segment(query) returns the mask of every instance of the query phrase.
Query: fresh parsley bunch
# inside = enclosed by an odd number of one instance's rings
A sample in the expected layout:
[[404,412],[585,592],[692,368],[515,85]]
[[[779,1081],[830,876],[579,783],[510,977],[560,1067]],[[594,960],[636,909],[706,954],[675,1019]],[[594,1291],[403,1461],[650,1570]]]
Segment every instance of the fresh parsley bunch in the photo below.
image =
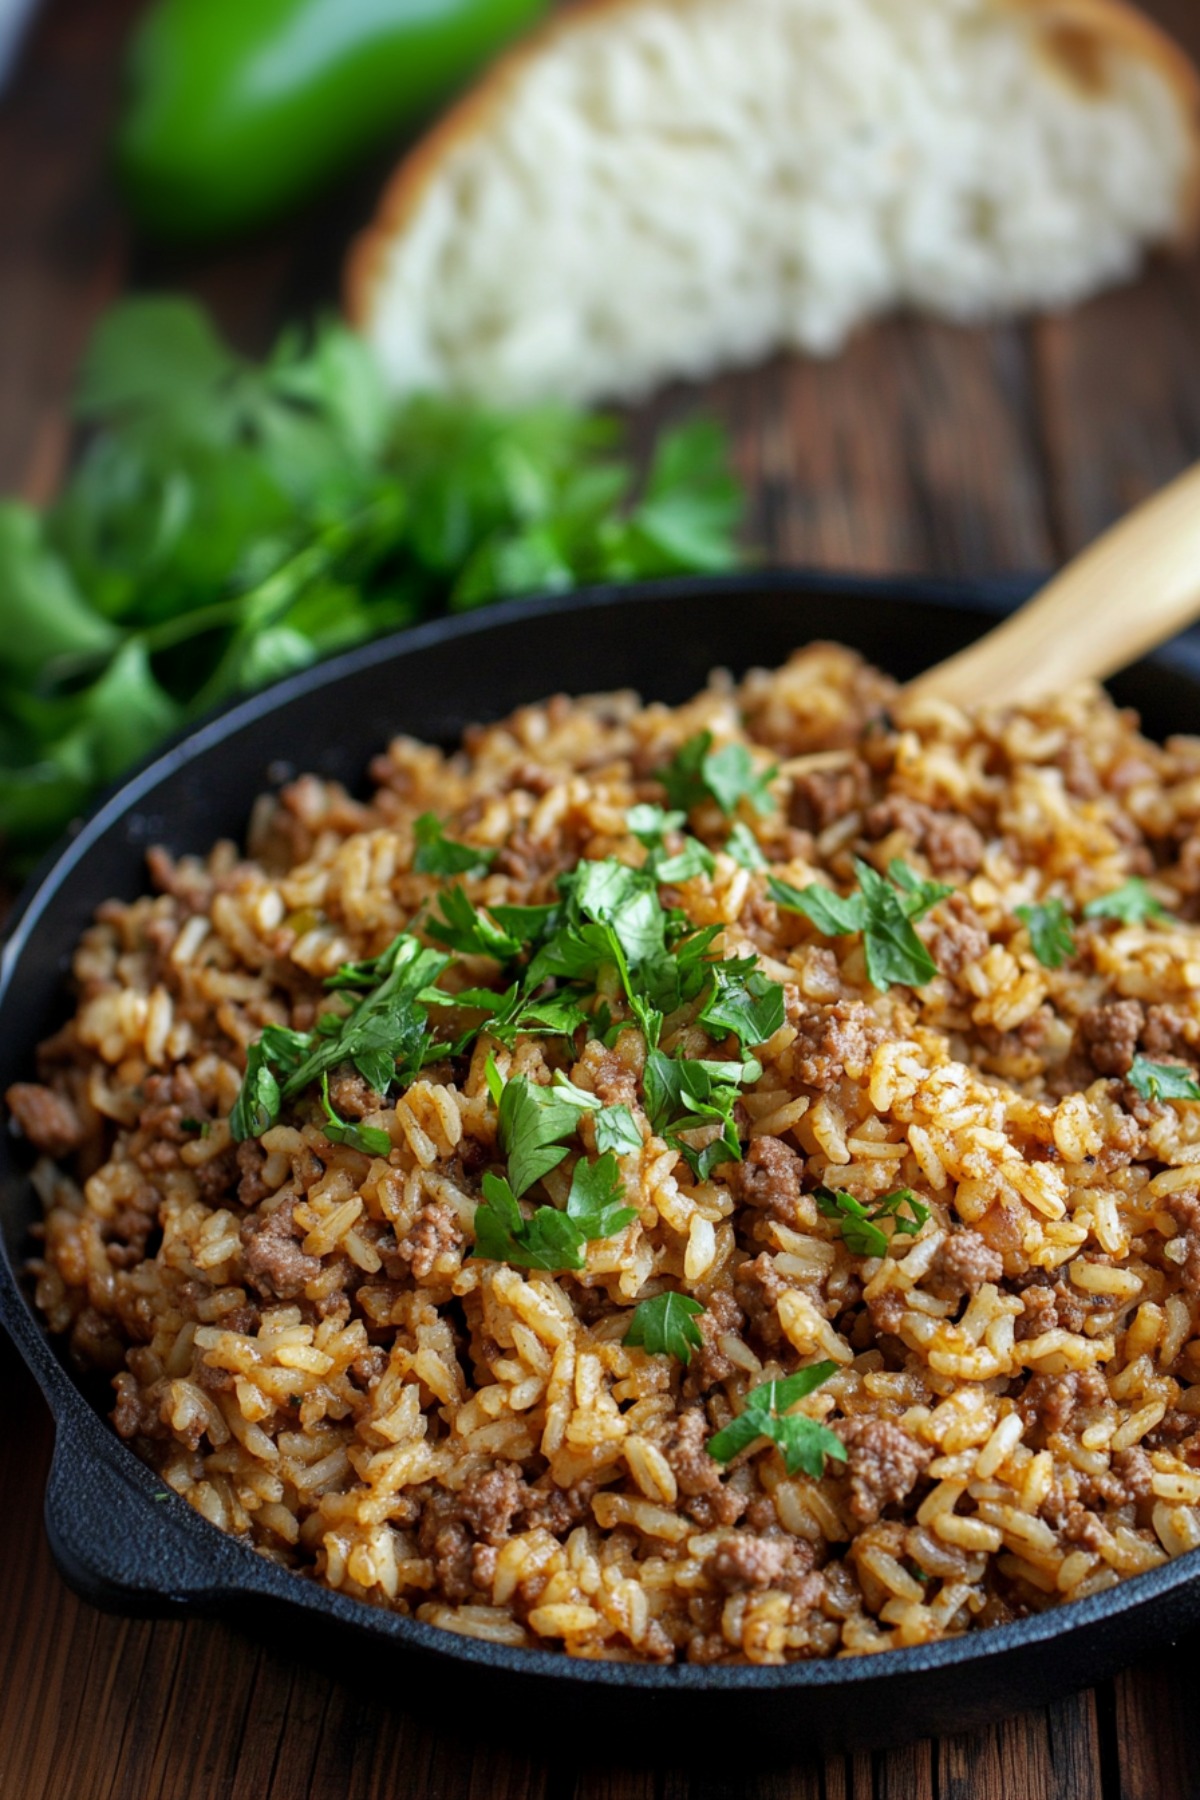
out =
[[263,363],[248,362],[220,340],[202,311],[185,299],[143,298],[122,303],[101,322],[85,358],[74,407],[88,437],[63,493],[44,513],[13,500],[0,504],[0,834],[19,860],[54,838],[96,790],[188,720],[222,701],[442,608],[470,608],[510,594],[735,566],[741,500],[718,428],[700,419],[662,436],[644,482],[621,454],[617,422],[554,405],[501,414],[456,400],[391,400],[367,346],[337,322],[286,334]]

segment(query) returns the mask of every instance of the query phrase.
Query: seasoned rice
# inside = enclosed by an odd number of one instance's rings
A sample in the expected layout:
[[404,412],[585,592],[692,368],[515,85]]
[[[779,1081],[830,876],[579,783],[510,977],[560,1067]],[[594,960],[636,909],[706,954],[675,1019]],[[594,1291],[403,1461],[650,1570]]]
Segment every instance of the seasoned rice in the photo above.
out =
[[[1135,1058],[1194,1072],[1200,1040],[1200,739],[1149,744],[1099,690],[1086,686],[1042,707],[969,716],[932,701],[890,717],[896,690],[849,651],[818,645],[736,686],[723,677],[675,711],[622,694],[527,707],[447,754],[401,737],[375,762],[369,802],[309,776],[256,806],[246,854],[224,842],[204,858],[150,857],[153,894],[104,906],[74,955],[75,1016],[42,1050],[39,1079],[9,1090],[10,1114],[34,1146],[46,1228],[36,1301],[79,1365],[114,1377],[116,1430],[201,1515],[278,1563],[356,1598],[474,1637],[594,1658],[772,1663],[931,1642],[1094,1593],[1200,1545],[1200,1104],[1146,1097],[1130,1080]],[[775,805],[735,812],[771,867],[750,870],[726,851],[731,821],[711,799],[693,806],[687,828],[715,853],[715,866],[663,891],[696,927],[721,927],[710,956],[753,956],[787,1001],[734,1116],[742,1154],[699,1175],[646,1119],[641,1032],[478,1041],[383,1100],[347,1066],[330,1084],[339,1111],[391,1141],[387,1156],[329,1141],[317,1090],[301,1095],[259,1139],[234,1143],[229,1125],[250,1046],[268,1023],[309,1031],[326,1004],[325,979],[423,925],[446,879],[413,871],[415,821],[435,812],[452,840],[495,852],[489,872],[455,877],[478,907],[546,905],[580,860],[645,861],[627,811],[665,798],[658,774],[687,740],[748,745]],[[586,1245],[586,1267],[556,1274],[471,1255],[483,1173],[503,1167],[487,1059],[503,1079],[553,1077],[632,1109],[643,1144],[619,1159],[630,1223]],[[950,887],[916,927],[939,971],[924,987],[870,985],[861,933],[827,936],[770,897],[767,878],[853,890],[855,856]],[[821,1360],[835,1369],[796,1409],[841,1439],[819,1478],[793,1472],[765,1436],[722,1464],[705,1447],[763,1384]],[[815,1190],[844,1192],[868,1207],[908,1188],[929,1216],[880,1255],[855,1254]],[[635,1306],[672,1288],[705,1307],[691,1364],[624,1342]],[[1015,909],[1059,898],[1073,922],[1074,953],[1047,967]],[[1084,917],[1086,905],[1140,876],[1165,910],[1140,918]],[[665,1049],[727,1057],[697,1028],[694,1006],[667,1017]],[[447,973],[451,987],[504,985],[494,964],[479,957]],[[564,1205],[562,1167],[526,1200]],[[571,1155],[596,1152],[587,1111]]]

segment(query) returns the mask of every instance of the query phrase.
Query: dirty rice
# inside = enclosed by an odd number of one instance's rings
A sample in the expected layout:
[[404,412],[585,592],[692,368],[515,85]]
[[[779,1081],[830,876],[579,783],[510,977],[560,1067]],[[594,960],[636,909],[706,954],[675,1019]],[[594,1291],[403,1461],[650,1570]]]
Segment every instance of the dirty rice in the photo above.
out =
[[[1200,1045],[1200,739],[1153,746],[1098,691],[1085,687],[1042,709],[969,718],[935,703],[893,724],[890,684],[846,652],[820,645],[736,687],[724,679],[676,711],[620,695],[528,707],[448,755],[401,737],[376,761],[368,804],[309,777],[257,805],[246,854],[223,842],[206,859],[151,857],[153,895],[104,907],[74,956],[78,1010],[8,1105],[34,1147],[46,1221],[36,1300],[79,1363],[114,1376],[116,1429],[204,1518],[308,1579],[462,1634],[587,1657],[768,1663],[930,1642],[1094,1593],[1200,1545],[1200,1104],[1144,1098],[1127,1079],[1134,1056],[1194,1067]],[[464,883],[477,904],[542,903],[580,858],[644,859],[624,820],[632,804],[664,800],[655,772],[700,729],[772,766],[773,811],[738,810],[778,877],[851,889],[856,854],[884,870],[893,856],[954,888],[917,927],[941,972],[922,989],[870,987],[859,934],[826,938],[723,850],[731,822],[706,801],[689,818],[717,864],[665,896],[786,987],[787,1012],[736,1115],[744,1158],[698,1180],[644,1119],[637,1030],[605,1047],[527,1037],[436,1065],[386,1105],[350,1073],[333,1081],[343,1112],[389,1135],[386,1158],[328,1142],[308,1096],[258,1142],[232,1144],[228,1124],[249,1044],[269,1020],[307,1030],[340,963],[378,954],[444,883],[412,871],[414,819],[433,810],[452,838],[498,851],[489,873]],[[634,1112],[645,1141],[620,1164],[635,1222],[588,1247],[585,1271],[552,1275],[470,1257],[482,1170],[499,1167],[487,1054],[503,1073],[548,1081],[552,1070]],[[761,1383],[820,1359],[837,1369],[799,1408],[838,1433],[848,1458],[794,1476],[766,1438],[723,1466],[704,1447]],[[918,1236],[894,1236],[887,1257],[856,1256],[812,1196],[821,1184],[870,1202],[906,1186],[930,1209]],[[706,1306],[691,1366],[622,1343],[633,1307],[670,1287]],[[1016,907],[1058,896],[1074,921],[1076,951],[1056,970],[1039,961]],[[1133,922],[1080,915],[1132,876],[1146,877],[1168,914]],[[685,1012],[668,1020],[665,1048],[717,1055]],[[562,1204],[561,1174],[537,1196]]]

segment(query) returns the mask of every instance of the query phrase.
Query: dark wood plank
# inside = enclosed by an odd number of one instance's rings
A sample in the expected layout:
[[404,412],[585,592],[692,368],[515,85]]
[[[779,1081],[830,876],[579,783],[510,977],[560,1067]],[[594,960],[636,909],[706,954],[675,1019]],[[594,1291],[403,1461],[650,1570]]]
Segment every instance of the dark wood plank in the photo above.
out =
[[1114,1731],[1120,1767],[1119,1800],[1193,1800],[1200,1791],[1200,1719],[1196,1707],[1194,1674],[1200,1642],[1194,1637],[1175,1646],[1150,1665],[1117,1676],[1112,1702]]
[[977,1793],[1020,1795],[1022,1800],[1103,1800],[1101,1758],[1093,1695],[1071,1696],[1042,1712],[1033,1712],[1002,1722],[983,1731],[950,1737],[937,1746],[937,1800],[972,1800]]
[[74,366],[93,319],[122,284],[125,232],[105,166],[104,151],[116,102],[118,50],[137,8],[136,0],[105,0],[104,5],[53,4],[40,20],[13,86],[0,110],[0,168],[5,171],[3,204],[0,208],[0,372],[0,491],[20,490],[40,499],[52,489],[67,446],[64,409]]

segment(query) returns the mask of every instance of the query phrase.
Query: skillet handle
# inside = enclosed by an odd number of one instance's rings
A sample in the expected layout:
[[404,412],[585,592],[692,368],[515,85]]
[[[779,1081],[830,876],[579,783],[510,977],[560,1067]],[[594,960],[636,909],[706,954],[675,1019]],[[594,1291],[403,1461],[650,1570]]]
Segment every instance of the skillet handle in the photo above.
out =
[[[157,1479],[102,1429],[77,1431],[73,1421],[60,1421],[45,1501],[44,1520],[52,1556],[66,1583],[82,1597],[103,1610],[137,1616],[167,1616],[218,1611],[235,1586],[242,1594],[254,1585],[256,1558],[219,1533]],[[229,1551],[237,1553],[238,1569],[228,1570]]]

